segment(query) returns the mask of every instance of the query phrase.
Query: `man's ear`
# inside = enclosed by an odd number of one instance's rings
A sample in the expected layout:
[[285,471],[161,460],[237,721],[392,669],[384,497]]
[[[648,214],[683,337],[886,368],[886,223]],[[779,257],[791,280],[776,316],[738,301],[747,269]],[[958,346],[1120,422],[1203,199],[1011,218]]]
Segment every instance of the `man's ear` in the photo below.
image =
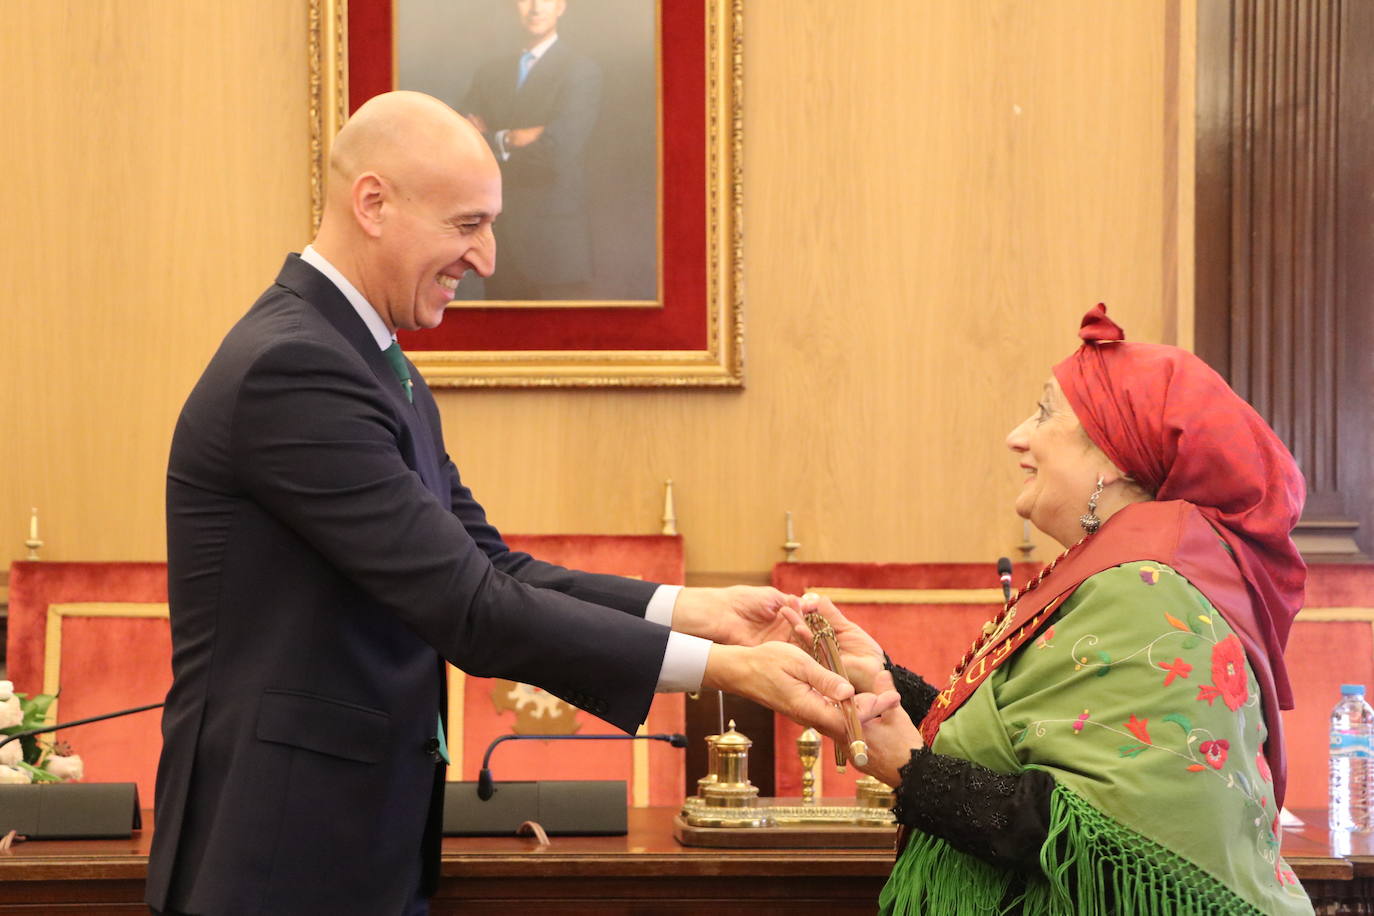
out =
[[372,172],[364,172],[355,179],[352,188],[352,200],[354,216],[363,232],[371,237],[379,237],[385,217],[384,208],[389,190],[380,176]]

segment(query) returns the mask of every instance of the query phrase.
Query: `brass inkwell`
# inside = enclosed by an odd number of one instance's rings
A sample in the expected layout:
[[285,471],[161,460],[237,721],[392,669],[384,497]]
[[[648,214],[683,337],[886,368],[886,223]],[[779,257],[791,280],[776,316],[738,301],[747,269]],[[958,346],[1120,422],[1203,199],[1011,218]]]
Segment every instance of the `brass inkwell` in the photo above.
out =
[[[815,794],[815,768],[821,753],[821,736],[808,727],[796,741],[803,774],[802,798],[761,798],[748,777],[748,752],[753,742],[731,723],[720,734],[708,736],[708,774],[698,781],[698,794],[687,798],[675,823],[675,835],[684,845],[747,847],[809,846],[814,847],[883,847],[892,844],[895,829],[893,789],[868,775],[858,782],[856,798],[821,800]],[[843,773],[849,758],[861,766],[867,764],[867,749],[852,701],[840,703],[846,724],[846,746],[835,743],[836,768]],[[813,651],[817,660],[844,676],[843,664],[829,622],[818,615],[807,615],[806,621],[815,636]]]

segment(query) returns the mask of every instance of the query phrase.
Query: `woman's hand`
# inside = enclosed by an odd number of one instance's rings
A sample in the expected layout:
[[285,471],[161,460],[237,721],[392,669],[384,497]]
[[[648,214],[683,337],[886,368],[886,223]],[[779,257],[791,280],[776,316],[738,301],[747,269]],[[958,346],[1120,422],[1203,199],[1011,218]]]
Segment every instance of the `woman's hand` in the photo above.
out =
[[[858,694],[854,698],[868,752],[868,763],[858,769],[894,788],[900,783],[900,768],[909,761],[911,751],[925,746],[919,730],[902,707],[889,672],[881,671],[875,679],[875,692]],[[796,720],[811,725],[842,748],[849,746],[842,718],[837,715],[821,721]]]
[[[864,723],[864,738],[868,749],[869,763],[860,769],[894,789],[901,783],[900,769],[908,763],[912,751],[924,747],[924,741],[918,727],[898,703]],[[887,690],[892,688],[891,674],[883,670],[878,677],[876,686],[881,690]]]
[[[875,688],[877,674],[884,672],[884,653],[876,641],[859,626],[846,618],[830,599],[813,593],[809,593],[798,599],[793,599],[781,612],[791,623],[796,640],[809,651],[813,641],[813,634],[803,621],[803,614],[818,613],[830,622],[848,676],[858,692],[879,693]],[[891,689],[890,679],[885,689]]]

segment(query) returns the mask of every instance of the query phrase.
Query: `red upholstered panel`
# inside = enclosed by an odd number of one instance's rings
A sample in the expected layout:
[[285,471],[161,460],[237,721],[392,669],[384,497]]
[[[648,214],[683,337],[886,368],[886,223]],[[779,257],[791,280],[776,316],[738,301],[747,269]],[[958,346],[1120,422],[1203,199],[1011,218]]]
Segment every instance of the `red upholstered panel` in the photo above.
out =
[[[71,721],[119,709],[162,702],[171,684],[170,656],[172,652],[167,618],[69,617],[63,620],[59,714],[61,721]],[[68,742],[83,758],[87,780],[101,782],[137,782],[141,805],[153,804],[156,769],[161,747],[160,709],[56,733],[57,738]]]
[[1374,564],[1312,564],[1308,570],[1305,606],[1311,608],[1355,607],[1374,607]]
[[[171,682],[169,627],[166,618],[82,617],[62,618],[58,717],[65,722],[119,709],[163,701]],[[31,694],[43,692],[48,608],[54,604],[124,603],[157,604],[167,601],[165,563],[73,563],[17,562],[11,567],[8,648],[9,675],[19,691]],[[103,782],[137,782],[142,805],[152,804],[157,760],[161,746],[159,711],[153,711],[55,733],[83,758],[87,780]]]
[[7,644],[8,675],[21,693],[41,692],[47,608],[50,603],[115,602],[159,603],[167,600],[166,567],[164,563],[97,563],[16,561],[11,567],[9,621]]
[[511,550],[526,552],[544,561],[590,572],[615,574],[668,584],[682,584],[686,572],[682,537],[677,535],[574,535],[552,534],[511,534],[503,536]]
[[[778,563],[772,570],[772,584],[783,591],[801,595],[808,588],[829,587],[884,589],[985,589],[999,587],[995,563]],[[1020,587],[1040,571],[1041,565],[1037,563],[1013,563],[1013,588]]]
[[[685,575],[683,544],[680,536],[634,535],[504,535],[509,546],[549,562],[586,571],[623,575],[666,584],[681,584]],[[497,780],[566,779],[624,779],[633,804],[633,759],[635,742],[528,742],[503,744],[494,754],[491,768]],[[508,682],[464,676],[462,766],[449,771],[451,780],[475,780],[486,748],[499,734],[545,730],[532,723],[517,729],[518,714],[507,695],[518,688]],[[648,742],[649,805],[673,805],[681,802],[685,777],[685,753],[662,742]],[[662,694],[653,701],[646,727],[651,732],[684,732],[685,723],[684,697],[680,694]],[[571,710],[578,734],[620,734],[617,730],[589,714],[564,705],[564,716]],[[526,688],[515,695],[526,712],[554,702],[549,695]]]
[[[60,716],[62,721],[162,700],[171,682],[169,629],[166,619],[68,617],[63,619]],[[161,563],[75,563],[15,562],[11,570],[7,657],[10,677],[22,693],[42,692],[48,605],[56,603],[166,603],[166,566]],[[683,582],[684,570],[682,539],[674,536],[617,536],[509,535],[510,546],[563,565],[675,584]],[[62,736],[85,759],[88,778],[94,781],[136,781],[143,804],[151,804],[160,739],[160,713],[153,711],[110,722],[83,726]],[[632,778],[633,743],[566,742],[546,749],[534,742],[502,749],[493,766],[499,778]],[[496,712],[491,697],[493,681],[469,678],[463,713],[475,733],[461,739],[465,752],[462,778],[474,779],[481,754],[492,738],[509,730],[515,714]],[[655,741],[649,746],[650,804],[671,804],[681,800],[684,777],[683,752]],[[661,695],[650,708],[649,731],[682,732],[684,724],[683,696]],[[599,720],[579,712],[583,731],[612,731]]]
[[[998,600],[971,604],[937,603],[839,603],[842,611],[876,638],[894,661],[936,683],[943,683],[984,622],[1002,606]],[[999,588],[995,564],[918,564],[784,563],[774,566],[772,584],[784,591],[800,595],[808,590],[833,588],[899,590],[983,590]],[[801,795],[801,766],[794,750],[801,727],[783,717],[775,715],[775,793],[782,798]],[[832,742],[825,740],[822,759],[822,793],[827,797],[852,797],[858,774],[850,766],[845,774],[835,772]],[[1014,564],[1012,581],[1018,587],[1039,571],[1039,564]]]
[[1339,699],[1339,688],[1342,683],[1361,683],[1374,692],[1374,606],[1370,606],[1363,620],[1322,620],[1321,609],[1308,609],[1299,614],[1290,635],[1286,656],[1296,707],[1282,713],[1288,757],[1288,784],[1285,805],[1290,808],[1325,808],[1327,801],[1328,728],[1330,712]]
[[1374,692],[1374,564],[1313,564],[1308,571],[1305,607],[1293,625],[1285,655],[1294,694],[1295,709],[1283,712],[1289,769],[1286,805],[1291,808],[1320,808],[1326,806],[1329,714],[1339,698],[1339,686],[1344,683],[1361,683]]

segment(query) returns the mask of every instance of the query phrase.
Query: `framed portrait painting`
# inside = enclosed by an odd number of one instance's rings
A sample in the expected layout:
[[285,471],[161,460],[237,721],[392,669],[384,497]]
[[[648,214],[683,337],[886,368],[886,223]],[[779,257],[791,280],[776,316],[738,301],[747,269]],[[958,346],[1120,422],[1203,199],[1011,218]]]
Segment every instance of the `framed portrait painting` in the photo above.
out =
[[433,387],[592,387],[619,386],[739,387],[743,379],[741,188],[741,0],[310,0],[311,172],[313,221],[320,219],[330,141],[351,111],[373,96],[396,88],[426,91],[468,118],[487,141],[502,171],[503,209],[495,224],[497,255],[492,277],[465,276],[439,329],[399,334],[404,348]]

